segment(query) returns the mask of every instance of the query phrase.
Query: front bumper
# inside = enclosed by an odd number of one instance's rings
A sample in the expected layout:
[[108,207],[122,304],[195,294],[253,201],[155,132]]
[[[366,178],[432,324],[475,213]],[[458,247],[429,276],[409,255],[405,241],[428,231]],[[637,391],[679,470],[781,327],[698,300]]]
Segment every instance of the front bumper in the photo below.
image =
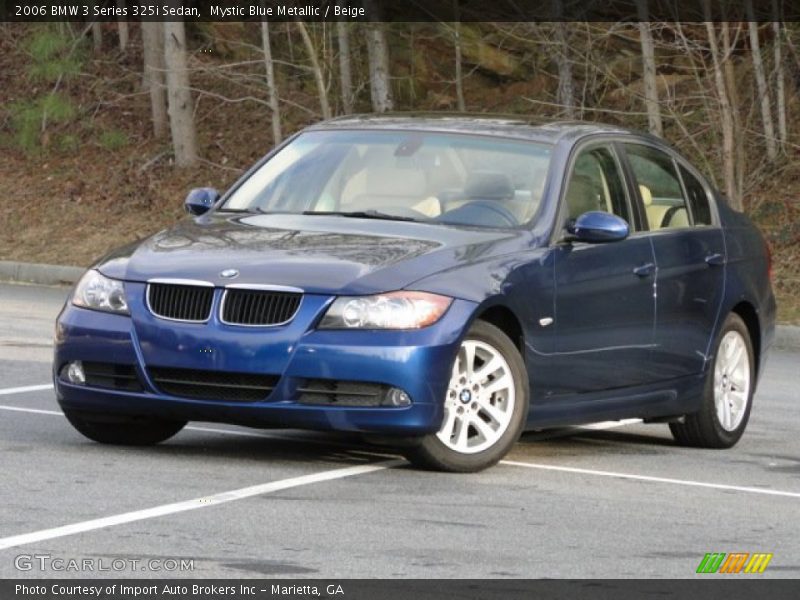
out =
[[[333,297],[307,294],[295,319],[285,326],[258,328],[230,326],[213,319],[205,324],[178,323],[157,319],[144,307],[144,285],[125,283],[133,317],[121,316],[78,308],[68,303],[58,316],[53,371],[57,399],[63,409],[111,414],[222,422],[265,428],[274,427],[378,433],[389,435],[418,435],[438,431],[443,413],[443,403],[453,359],[476,304],[456,299],[441,320],[432,326],[415,331],[326,331],[313,328]],[[196,400],[166,394],[154,384],[147,370],[152,366],[270,374],[280,377],[272,393],[264,401]],[[361,407],[299,404],[297,388],[310,378],[371,383],[400,388],[413,400],[408,407]],[[67,362],[78,360],[133,365],[144,391],[134,392],[69,383],[58,375]]]

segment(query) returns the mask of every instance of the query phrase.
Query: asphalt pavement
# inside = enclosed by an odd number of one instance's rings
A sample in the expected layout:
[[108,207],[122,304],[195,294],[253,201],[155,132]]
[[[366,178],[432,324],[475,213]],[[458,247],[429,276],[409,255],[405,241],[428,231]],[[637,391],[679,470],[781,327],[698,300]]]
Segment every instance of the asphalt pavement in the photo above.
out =
[[609,423],[526,434],[503,463],[480,474],[456,475],[415,471],[399,458],[350,436],[279,430],[260,431],[219,424],[193,423],[169,442],[150,448],[109,447],[88,442],[72,429],[60,413],[49,381],[53,322],[67,292],[65,288],[0,284],[0,577],[278,577],[282,578],[397,577],[598,577],[692,577],[704,554],[711,552],[767,552],[774,557],[761,577],[800,577],[800,440],[799,353],[773,351],[756,397],[748,431],[736,447],[726,451],[684,449],[674,445],[666,425]]

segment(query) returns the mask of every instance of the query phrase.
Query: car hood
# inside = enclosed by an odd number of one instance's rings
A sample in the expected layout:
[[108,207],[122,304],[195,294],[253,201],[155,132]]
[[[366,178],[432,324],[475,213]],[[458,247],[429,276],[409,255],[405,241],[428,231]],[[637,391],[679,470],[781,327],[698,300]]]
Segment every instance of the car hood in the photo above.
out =
[[[218,286],[233,284],[267,284],[297,287],[309,293],[366,294],[404,288],[415,281],[460,265],[529,247],[531,240],[530,232],[452,227],[410,222],[283,214],[235,215],[217,214],[184,221],[145,240],[125,246],[110,254],[94,266],[109,277],[141,282],[156,278],[173,278],[203,280]],[[220,272],[232,269],[240,273],[234,278],[223,278]]]

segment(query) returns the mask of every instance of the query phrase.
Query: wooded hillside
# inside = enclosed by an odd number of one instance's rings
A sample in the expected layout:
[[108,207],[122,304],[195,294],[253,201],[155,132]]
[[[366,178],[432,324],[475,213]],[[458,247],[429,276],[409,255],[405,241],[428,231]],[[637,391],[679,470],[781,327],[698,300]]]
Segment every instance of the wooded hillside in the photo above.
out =
[[[800,320],[800,182],[800,100],[800,26],[793,23],[642,23],[202,23],[143,23],[0,25],[0,180],[6,193],[0,212],[0,259],[84,265],[114,246],[152,233],[183,217],[182,200],[189,187],[211,186],[223,189],[279,140],[314,120],[347,113],[397,110],[511,113],[547,119],[593,119],[649,130],[681,149],[730,199],[731,205],[752,215],[765,231],[776,258],[776,283],[783,320]],[[640,18],[647,19],[645,3]]]

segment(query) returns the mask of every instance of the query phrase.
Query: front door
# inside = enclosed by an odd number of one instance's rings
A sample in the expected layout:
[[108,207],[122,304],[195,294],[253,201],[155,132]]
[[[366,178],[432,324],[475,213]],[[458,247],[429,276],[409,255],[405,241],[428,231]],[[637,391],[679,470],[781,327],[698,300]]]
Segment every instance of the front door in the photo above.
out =
[[654,330],[654,305],[655,260],[650,239],[645,235],[637,234],[631,198],[623,178],[619,160],[613,145],[597,144],[582,149],[574,161],[562,201],[571,220],[588,211],[606,211],[621,217],[631,225],[632,234],[625,240],[606,244],[562,243],[554,248],[555,322],[556,344],[550,372],[544,376],[552,400],[567,394],[594,392],[644,384],[648,379]]

